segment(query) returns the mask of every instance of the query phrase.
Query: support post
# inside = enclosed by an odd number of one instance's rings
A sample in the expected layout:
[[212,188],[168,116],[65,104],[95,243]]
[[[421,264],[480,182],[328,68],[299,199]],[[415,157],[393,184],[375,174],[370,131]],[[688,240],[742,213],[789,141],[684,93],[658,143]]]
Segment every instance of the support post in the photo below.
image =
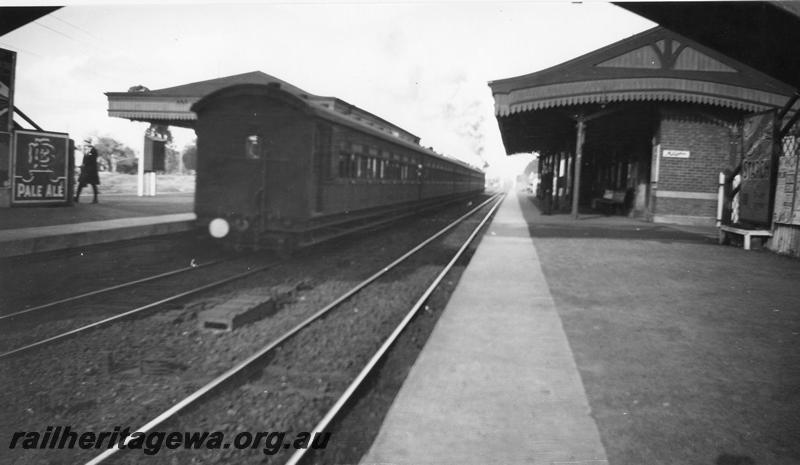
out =
[[137,179],[137,195],[140,197],[144,196],[144,158],[143,154],[138,156]]
[[574,190],[574,157],[567,154],[565,166],[565,192],[567,196],[571,198],[571,194]]
[[579,218],[578,208],[580,189],[580,175],[582,163],[582,154],[585,135],[585,122],[583,117],[579,117],[577,121],[576,147],[575,152],[575,167],[573,185],[572,214],[575,219]]
[[718,201],[717,208],[716,227],[720,227],[722,223],[723,217],[723,211],[725,200],[725,189],[726,177],[724,172],[719,172],[718,189]]
[[148,195],[151,196],[156,196],[156,172],[152,171],[148,173],[149,181],[149,190]]
[[560,161],[562,154],[561,152],[557,152],[554,156],[553,165],[553,180],[554,184],[553,189],[553,208],[556,212],[560,211],[561,205],[560,206],[559,187],[558,189],[559,183],[558,181],[560,173]]
[[[40,126],[36,124],[33,120],[20,110],[18,108],[14,107],[13,109],[14,113],[15,113],[21,117],[38,131],[44,131]],[[14,117],[10,116],[9,116],[10,119]],[[9,124],[13,124],[13,122]]]

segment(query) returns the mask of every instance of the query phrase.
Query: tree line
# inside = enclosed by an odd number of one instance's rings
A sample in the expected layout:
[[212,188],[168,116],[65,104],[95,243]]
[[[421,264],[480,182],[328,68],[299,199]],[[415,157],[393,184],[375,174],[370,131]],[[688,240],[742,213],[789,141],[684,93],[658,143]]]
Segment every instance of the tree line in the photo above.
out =
[[[97,141],[93,144],[98,153],[98,163],[100,171],[105,171],[130,174],[136,174],[138,169],[138,159],[133,149],[110,136],[97,137]],[[177,149],[170,139],[165,146],[165,172],[171,174],[193,172],[196,168],[196,157],[197,153],[196,140],[188,144],[181,150]]]

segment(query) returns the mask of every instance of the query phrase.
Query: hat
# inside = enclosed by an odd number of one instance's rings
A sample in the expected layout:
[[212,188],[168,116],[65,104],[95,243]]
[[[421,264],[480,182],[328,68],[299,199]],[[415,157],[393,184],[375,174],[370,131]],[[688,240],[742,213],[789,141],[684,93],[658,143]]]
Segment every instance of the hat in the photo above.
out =
[[88,138],[85,138],[83,142],[84,142],[85,145],[92,145],[92,138],[90,137],[86,137]]

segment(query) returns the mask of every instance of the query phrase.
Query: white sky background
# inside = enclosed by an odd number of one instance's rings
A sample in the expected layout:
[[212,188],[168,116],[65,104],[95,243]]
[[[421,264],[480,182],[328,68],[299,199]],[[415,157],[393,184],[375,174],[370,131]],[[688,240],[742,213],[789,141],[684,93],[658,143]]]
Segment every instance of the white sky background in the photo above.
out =
[[[88,135],[112,136],[141,153],[145,124],[107,116],[106,91],[124,91],[139,83],[153,90],[257,70],[278,77],[313,94],[337,97],[375,114],[421,137],[421,144],[480,167],[479,153],[493,168],[508,174],[520,172],[529,158],[506,157],[493,111],[493,99],[487,81],[536,72],[655,26],[651,22],[611,4],[526,1],[416,1],[282,2],[266,0],[247,4],[72,4],[0,38],[0,46],[17,52],[15,105],[46,130],[66,132],[79,144]],[[194,138],[194,132],[172,128],[179,150]]]

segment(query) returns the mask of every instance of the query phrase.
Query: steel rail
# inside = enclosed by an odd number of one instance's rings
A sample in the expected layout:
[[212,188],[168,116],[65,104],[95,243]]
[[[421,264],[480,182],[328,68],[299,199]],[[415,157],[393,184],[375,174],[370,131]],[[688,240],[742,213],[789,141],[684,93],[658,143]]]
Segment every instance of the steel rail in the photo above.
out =
[[[173,416],[222,385],[253,364],[298,333],[303,329],[348,299],[417,252],[474,214],[479,210],[499,196],[499,193],[483,202],[407,252],[346,292],[332,302],[253,354],[169,408],[147,423],[139,428],[134,432],[146,434]],[[118,442],[114,447],[108,449],[85,464],[86,465],[98,465],[121,450]],[[122,442],[123,447],[130,442],[130,436]]]
[[167,303],[225,284],[268,269],[277,264],[273,263],[231,276],[172,296],[155,302],[150,303],[96,322],[44,339],[0,354],[0,360],[39,347],[67,338],[88,330],[100,327]]
[[[473,241],[477,235],[502,202],[502,197],[485,216],[480,223],[472,232],[459,249],[426,290],[415,303],[403,319],[375,353],[361,371],[311,432],[315,435],[323,432],[330,423],[339,413],[352,396],[394,343],[405,328],[439,285],[444,278]],[[308,449],[296,449],[285,465],[297,465]]]
[[0,320],[12,318],[35,311],[97,295],[151,281],[178,274],[185,272],[202,268],[230,260],[230,258],[225,258],[214,260],[206,263],[193,265],[128,282],[119,284],[73,296],[43,304],[8,314],[0,315]]

